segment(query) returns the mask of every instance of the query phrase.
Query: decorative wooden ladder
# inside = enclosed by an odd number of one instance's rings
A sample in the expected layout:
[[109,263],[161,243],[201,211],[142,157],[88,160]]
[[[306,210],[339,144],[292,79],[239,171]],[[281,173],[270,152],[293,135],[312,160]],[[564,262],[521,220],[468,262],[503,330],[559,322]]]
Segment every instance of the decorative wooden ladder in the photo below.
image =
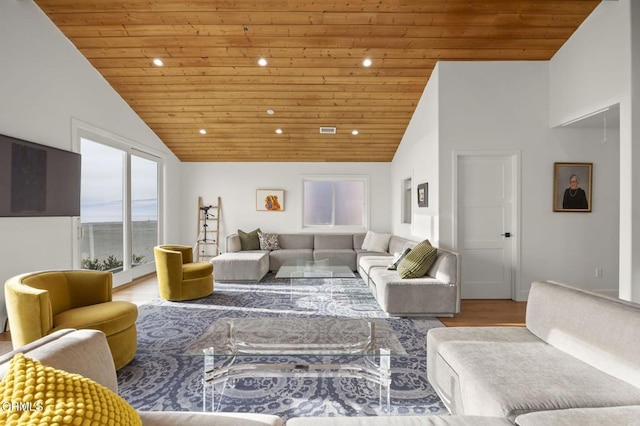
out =
[[[218,196],[216,205],[205,205],[202,197],[198,197],[198,227],[197,229],[198,235],[195,248],[195,257],[197,261],[205,261],[211,259],[219,254],[219,248],[218,244],[220,224],[221,198]],[[211,226],[213,224],[216,226]]]

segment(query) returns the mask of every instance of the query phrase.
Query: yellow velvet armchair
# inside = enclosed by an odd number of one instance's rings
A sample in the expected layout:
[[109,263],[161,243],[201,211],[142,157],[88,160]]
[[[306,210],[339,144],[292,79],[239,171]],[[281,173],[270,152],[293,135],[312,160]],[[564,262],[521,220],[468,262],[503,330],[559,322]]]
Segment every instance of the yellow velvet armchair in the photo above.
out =
[[77,329],[96,329],[105,333],[117,369],[123,367],[133,359],[137,350],[137,336],[136,323],[138,312],[136,304],[124,301],[112,301],[112,276],[111,272],[80,270],[46,271],[24,274],[13,277],[5,282],[5,294],[10,332],[14,349],[20,347],[58,330],[70,328]]
[[192,247],[181,245],[164,245],[154,247],[154,252],[160,296],[167,300],[177,301],[201,298],[213,293],[213,264],[209,262],[193,262],[193,256]]

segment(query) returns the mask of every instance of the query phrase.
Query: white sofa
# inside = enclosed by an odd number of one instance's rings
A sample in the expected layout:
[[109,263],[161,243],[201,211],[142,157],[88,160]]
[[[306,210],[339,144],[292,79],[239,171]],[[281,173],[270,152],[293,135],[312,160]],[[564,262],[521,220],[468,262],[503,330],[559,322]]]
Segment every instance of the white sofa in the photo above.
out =
[[527,304],[526,327],[469,327],[432,329],[428,333],[426,342],[428,379],[452,414],[503,417],[521,425],[555,425],[640,424],[640,305],[573,288],[559,283],[539,281],[532,284]]
[[[117,394],[117,378],[114,364],[105,335],[101,331],[85,329],[81,330],[65,329],[53,333],[4,355],[0,356],[0,377],[4,377],[9,367],[9,362],[15,354],[21,353],[30,358],[38,360],[44,365],[68,372],[79,374],[107,387]],[[168,426],[184,425],[195,426],[213,425],[228,426],[282,426],[283,422],[279,417],[265,414],[241,413],[235,414],[223,413],[185,412],[156,411],[152,412],[139,412],[143,425]]]

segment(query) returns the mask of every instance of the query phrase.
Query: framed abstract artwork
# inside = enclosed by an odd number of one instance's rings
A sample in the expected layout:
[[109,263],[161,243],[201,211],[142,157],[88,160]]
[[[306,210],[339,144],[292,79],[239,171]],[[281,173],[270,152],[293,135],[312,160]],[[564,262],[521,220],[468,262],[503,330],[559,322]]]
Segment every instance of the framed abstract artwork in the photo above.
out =
[[256,192],[256,211],[284,211],[284,190],[258,189]]
[[554,165],[554,191],[553,208],[555,212],[592,212],[592,175],[593,163],[566,163],[556,162]]

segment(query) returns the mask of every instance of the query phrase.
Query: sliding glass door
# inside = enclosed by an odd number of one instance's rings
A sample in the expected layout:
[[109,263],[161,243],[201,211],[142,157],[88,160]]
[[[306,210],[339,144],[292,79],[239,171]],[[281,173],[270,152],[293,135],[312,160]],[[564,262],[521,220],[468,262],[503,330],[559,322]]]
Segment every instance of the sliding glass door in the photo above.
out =
[[154,160],[131,154],[131,233],[132,267],[139,268],[154,261],[153,247],[157,245],[159,240],[158,229],[159,218],[158,211],[158,163]]
[[114,285],[130,282],[131,280],[155,270],[153,248],[159,242],[159,164],[157,158],[132,150],[125,146],[116,146],[81,137],[80,144],[82,158],[81,219],[81,231],[79,235],[79,264],[82,269],[103,270],[114,272]]

